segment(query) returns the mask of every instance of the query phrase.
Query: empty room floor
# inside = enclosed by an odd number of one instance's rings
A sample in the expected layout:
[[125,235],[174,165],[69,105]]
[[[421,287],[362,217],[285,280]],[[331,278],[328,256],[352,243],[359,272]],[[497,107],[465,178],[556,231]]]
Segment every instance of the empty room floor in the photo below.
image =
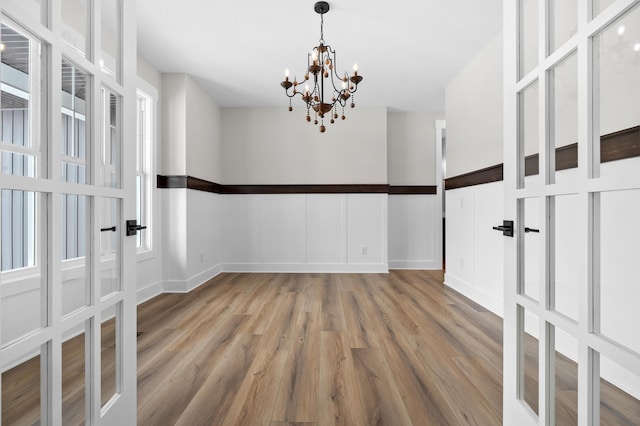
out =
[[[164,294],[138,306],[138,424],[143,425],[387,425],[497,425],[502,423],[502,319],[444,285],[442,271],[393,271],[388,274],[222,274],[188,294]],[[3,374],[3,424],[35,424],[39,415],[38,357]],[[82,334],[63,345],[63,425],[83,425],[84,389],[84,352]],[[558,353],[556,425],[576,424],[576,365]],[[611,403],[601,405],[602,424],[640,424],[639,403],[603,380],[601,386],[603,399]],[[103,403],[115,390],[113,321],[102,324]],[[535,410],[537,405],[536,340],[527,340],[525,399]]]

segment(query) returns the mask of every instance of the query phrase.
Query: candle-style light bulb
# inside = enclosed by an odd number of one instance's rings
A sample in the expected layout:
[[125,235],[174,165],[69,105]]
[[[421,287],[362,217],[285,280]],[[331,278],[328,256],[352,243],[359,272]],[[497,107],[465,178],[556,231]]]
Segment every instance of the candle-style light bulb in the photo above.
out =
[[356,75],[357,77],[358,73],[358,65],[356,62],[353,67],[354,75]]
[[342,83],[342,89],[345,90],[347,89],[347,83],[348,82],[344,81]]
[[285,73],[285,81],[289,81],[290,72],[289,68],[286,68]]
[[305,89],[304,89],[306,94],[308,94],[310,90],[310,88],[308,84],[305,85]]

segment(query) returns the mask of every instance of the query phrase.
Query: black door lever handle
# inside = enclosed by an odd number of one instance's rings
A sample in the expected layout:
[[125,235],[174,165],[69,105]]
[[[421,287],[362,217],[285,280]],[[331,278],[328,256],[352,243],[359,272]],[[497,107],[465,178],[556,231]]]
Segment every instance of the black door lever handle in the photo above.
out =
[[525,233],[529,233],[530,232],[535,233],[539,233],[540,231],[539,229],[529,228],[530,227],[525,227],[524,230]]
[[144,230],[142,229],[147,229],[147,226],[142,226],[137,224],[136,220],[127,220],[126,222],[127,228],[126,235],[129,236],[136,235],[137,231]]
[[503,220],[503,225],[499,226],[495,226],[491,228],[498,231],[500,231],[503,233],[503,236],[513,237],[513,221],[505,220]]

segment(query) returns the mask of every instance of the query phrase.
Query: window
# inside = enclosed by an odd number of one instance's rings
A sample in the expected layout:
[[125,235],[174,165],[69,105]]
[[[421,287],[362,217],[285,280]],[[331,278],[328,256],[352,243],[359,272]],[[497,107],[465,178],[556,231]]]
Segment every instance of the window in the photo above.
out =
[[[40,118],[38,97],[33,95],[39,92],[38,82],[42,71],[40,53],[41,47],[38,41],[7,22],[1,22],[0,31],[2,43],[0,80],[0,157],[2,174],[27,177],[37,177],[40,165],[39,148],[39,128]],[[1,221],[2,251],[1,270],[6,271],[35,266],[37,237],[36,226],[36,194],[33,192],[3,189],[1,193]]]
[[[152,97],[138,89],[137,96],[137,136],[136,140],[137,144],[136,171],[136,217],[137,223],[149,226],[151,223],[151,205],[152,172],[151,168],[152,162]],[[151,234],[148,229],[137,233],[137,246],[139,250],[151,250]]]
[[[62,105],[61,114],[62,180],[70,183],[83,184],[87,183],[87,163],[89,155],[87,151],[87,137],[86,112],[88,75],[70,62],[62,59]],[[62,209],[62,259],[66,260],[80,258],[85,256],[88,201],[86,196],[82,196],[75,194],[63,194]]]

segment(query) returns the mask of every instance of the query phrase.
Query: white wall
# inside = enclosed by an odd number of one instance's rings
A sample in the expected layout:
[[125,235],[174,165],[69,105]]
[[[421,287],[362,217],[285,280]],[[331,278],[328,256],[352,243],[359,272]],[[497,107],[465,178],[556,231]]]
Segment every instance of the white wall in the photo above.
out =
[[187,143],[186,136],[187,132],[186,109],[186,94],[187,78],[186,74],[162,74],[162,85],[161,89],[162,97],[160,122],[161,120],[162,141],[160,145],[162,154],[158,174],[169,175],[187,175]]
[[333,125],[325,123],[327,130],[323,135],[318,131],[318,127],[305,121],[305,108],[294,106],[294,111],[290,112],[285,108],[257,108],[223,109],[222,114],[222,130],[223,184],[387,184],[387,114],[385,108],[364,108],[348,109],[346,121],[339,120]]
[[438,195],[389,195],[388,206],[389,228],[389,268],[394,269],[441,269],[442,260],[440,247],[443,242],[437,236],[442,225],[442,216],[437,199]]
[[162,87],[162,74],[158,71],[151,65],[142,57],[138,55],[137,60],[137,73],[139,77],[150,85],[158,90]]
[[445,92],[447,130],[447,163],[446,178],[451,177],[502,163],[502,115],[503,72],[502,67],[502,34],[499,34],[477,55],[463,71],[450,82]]
[[447,191],[445,200],[447,216],[445,233],[446,237],[446,266],[445,283],[498,315],[503,316],[503,235],[491,228],[502,223],[503,209],[503,182],[495,182],[490,184],[474,186]]
[[208,94],[204,92],[192,78],[187,75],[186,84],[186,139],[187,143],[186,150],[186,174],[195,177],[218,183],[222,182],[221,155],[221,111]]
[[227,271],[304,272],[387,272],[387,194],[248,194],[244,195],[225,195],[222,210],[223,269]]
[[388,184],[393,185],[436,185],[436,177],[435,120],[444,119],[444,112],[389,112],[387,116],[387,147],[388,169]]
[[186,190],[187,203],[186,210],[187,256],[186,273],[188,289],[195,288],[220,272],[222,260],[222,195],[193,190]]

